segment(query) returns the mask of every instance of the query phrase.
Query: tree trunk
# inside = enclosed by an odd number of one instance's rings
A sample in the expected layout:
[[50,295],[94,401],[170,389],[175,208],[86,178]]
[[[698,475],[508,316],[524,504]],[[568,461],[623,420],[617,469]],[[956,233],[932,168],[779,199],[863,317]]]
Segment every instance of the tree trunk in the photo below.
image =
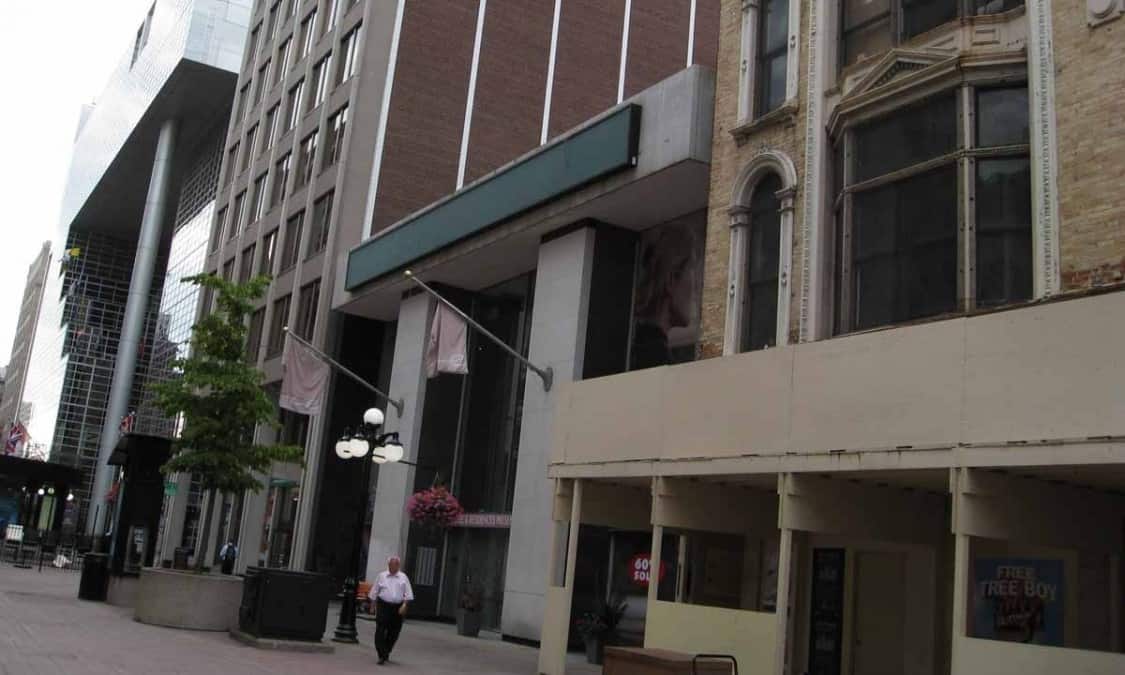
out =
[[208,491],[204,502],[205,510],[203,514],[203,527],[199,541],[199,549],[196,553],[195,568],[196,572],[202,572],[207,556],[208,546],[213,512],[214,500],[217,492],[213,489]]

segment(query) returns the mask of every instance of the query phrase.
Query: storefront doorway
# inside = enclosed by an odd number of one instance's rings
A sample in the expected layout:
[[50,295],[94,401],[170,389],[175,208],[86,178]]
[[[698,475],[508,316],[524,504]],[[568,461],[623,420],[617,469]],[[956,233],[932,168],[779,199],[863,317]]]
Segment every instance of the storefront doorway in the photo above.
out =
[[905,613],[905,555],[899,552],[859,551],[856,555],[854,607],[855,611],[854,629],[852,637],[853,675],[903,675],[904,671]]

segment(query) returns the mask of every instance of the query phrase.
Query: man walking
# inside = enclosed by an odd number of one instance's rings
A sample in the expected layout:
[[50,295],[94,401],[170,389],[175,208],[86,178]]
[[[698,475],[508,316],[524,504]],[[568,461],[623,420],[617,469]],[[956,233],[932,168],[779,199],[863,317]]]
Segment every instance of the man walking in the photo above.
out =
[[414,598],[411,585],[407,576],[400,571],[401,561],[398,556],[391,556],[387,561],[387,569],[378,575],[368,595],[376,604],[376,622],[375,645],[379,658],[378,663],[381,665],[386,663],[402,629],[403,620],[406,614],[408,605]]

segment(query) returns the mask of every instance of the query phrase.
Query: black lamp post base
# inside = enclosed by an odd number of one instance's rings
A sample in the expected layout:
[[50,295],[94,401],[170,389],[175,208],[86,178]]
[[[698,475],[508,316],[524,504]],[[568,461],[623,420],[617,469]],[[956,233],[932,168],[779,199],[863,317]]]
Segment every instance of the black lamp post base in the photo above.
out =
[[332,641],[341,643],[358,644],[356,625],[356,604],[357,582],[355,576],[350,576],[345,579],[343,586],[343,597],[337,626]]

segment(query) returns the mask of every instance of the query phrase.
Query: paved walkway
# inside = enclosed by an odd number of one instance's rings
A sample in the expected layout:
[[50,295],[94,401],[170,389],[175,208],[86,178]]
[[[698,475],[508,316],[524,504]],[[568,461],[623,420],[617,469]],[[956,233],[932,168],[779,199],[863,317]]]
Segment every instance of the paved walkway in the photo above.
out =
[[[451,626],[421,622],[408,621],[389,665],[376,667],[372,622],[359,621],[361,645],[338,645],[334,654],[310,654],[259,650],[237,643],[225,634],[175,630],[145,625],[132,620],[132,610],[77,600],[78,574],[71,572],[22,570],[0,564],[0,675],[158,674],[262,673],[304,675],[392,673],[396,675],[535,675],[537,650],[486,637],[475,639],[458,637]],[[570,672],[582,675],[601,672],[576,660]],[[329,629],[335,626],[335,607],[330,612]]]

